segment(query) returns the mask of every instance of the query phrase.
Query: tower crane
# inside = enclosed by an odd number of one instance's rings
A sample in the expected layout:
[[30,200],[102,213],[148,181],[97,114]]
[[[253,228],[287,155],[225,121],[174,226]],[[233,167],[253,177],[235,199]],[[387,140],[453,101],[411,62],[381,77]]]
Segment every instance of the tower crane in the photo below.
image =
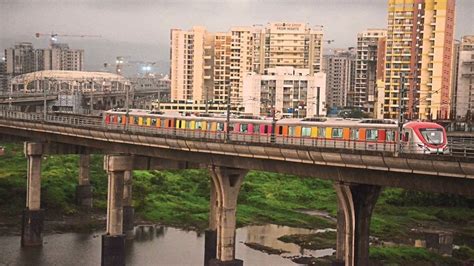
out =
[[88,37],[86,38],[93,37],[97,37],[99,38],[103,36],[99,35],[95,35],[77,34],[59,34],[51,32],[52,33],[35,33],[36,38],[45,37],[49,37],[50,39],[50,47],[51,47],[56,43],[58,42],[58,37],[76,37],[83,38]]

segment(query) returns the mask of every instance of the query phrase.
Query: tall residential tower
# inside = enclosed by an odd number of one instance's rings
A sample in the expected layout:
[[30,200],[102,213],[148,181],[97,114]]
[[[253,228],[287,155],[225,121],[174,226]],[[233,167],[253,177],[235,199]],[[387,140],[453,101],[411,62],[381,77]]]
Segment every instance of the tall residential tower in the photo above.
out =
[[385,89],[378,93],[383,93],[383,116],[387,118],[394,118],[398,117],[400,102],[399,103],[400,79],[402,75],[406,78],[405,87],[407,91],[404,95],[402,105],[406,106],[406,116],[413,119],[443,119],[449,117],[451,65],[453,42],[455,0],[389,0],[388,11],[388,26],[386,50]]

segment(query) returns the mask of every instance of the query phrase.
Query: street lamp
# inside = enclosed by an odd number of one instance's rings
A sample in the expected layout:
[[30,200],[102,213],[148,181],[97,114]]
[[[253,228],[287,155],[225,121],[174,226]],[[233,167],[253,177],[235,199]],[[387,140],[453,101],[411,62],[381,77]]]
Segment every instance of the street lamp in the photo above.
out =
[[230,117],[231,101],[231,97],[230,99],[231,93],[231,87],[229,82],[227,85],[227,108],[226,125],[226,141],[229,141],[230,139]]

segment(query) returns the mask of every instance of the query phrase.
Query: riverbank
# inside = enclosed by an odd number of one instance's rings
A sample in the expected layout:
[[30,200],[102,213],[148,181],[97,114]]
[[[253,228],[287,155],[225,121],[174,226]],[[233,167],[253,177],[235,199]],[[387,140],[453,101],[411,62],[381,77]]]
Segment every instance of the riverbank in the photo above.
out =
[[[418,261],[419,249],[414,252],[407,251],[416,239],[412,229],[424,229],[449,230],[453,232],[454,245],[462,247],[462,256],[474,259],[474,255],[470,252],[474,247],[474,201],[460,197],[407,191],[400,189],[384,189],[375,208],[371,226],[371,235],[382,241],[394,242],[407,248],[393,248],[383,247],[371,248],[371,256],[380,260],[391,261],[392,258],[403,257],[405,262]],[[337,210],[336,196],[330,181],[264,172],[250,172],[246,177],[239,194],[237,214],[237,226],[261,224],[274,224],[313,229],[335,228],[334,218]],[[133,202],[138,219],[156,223],[201,231],[208,226],[210,179],[206,170],[187,170],[185,171],[134,171],[133,190]],[[88,222],[83,215],[90,215],[81,211],[74,203],[74,197],[78,173],[78,156],[49,156],[43,160],[42,173],[42,207],[47,210],[46,216],[53,221],[52,230],[76,230],[76,228],[96,228],[104,225],[103,215],[106,209],[107,177],[102,168],[102,155],[93,155],[91,162],[91,178],[96,216]],[[0,158],[0,227],[12,225],[18,227],[25,200],[26,188],[26,159],[24,158],[21,144],[0,143],[6,150],[6,155]],[[69,227],[72,221],[80,221],[75,225]],[[427,257],[438,259],[434,254]],[[321,212],[325,215],[310,215]],[[328,214],[332,218],[320,217]],[[54,226],[54,220],[61,221]],[[444,263],[440,258],[439,263]]]

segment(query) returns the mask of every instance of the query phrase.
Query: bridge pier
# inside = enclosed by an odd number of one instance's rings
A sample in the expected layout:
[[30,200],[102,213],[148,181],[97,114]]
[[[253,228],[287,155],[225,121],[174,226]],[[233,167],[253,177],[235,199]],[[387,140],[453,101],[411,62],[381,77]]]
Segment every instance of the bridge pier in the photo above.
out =
[[78,185],[76,188],[76,204],[88,208],[92,208],[92,187],[90,183],[90,154],[80,154],[79,167]]
[[235,258],[235,241],[236,219],[236,210],[238,194],[244,178],[248,171],[241,169],[213,166],[211,166],[210,171],[216,193],[215,192],[217,205],[213,208],[211,203],[211,213],[214,209],[217,233],[216,258],[209,261],[210,266],[243,266],[243,261]]
[[101,266],[118,266],[125,265],[125,236],[123,233],[123,206],[124,184],[124,178],[125,172],[131,170],[133,162],[131,156],[115,155],[106,155],[104,158],[104,168],[108,174],[108,189],[107,212],[107,219],[106,234],[102,235],[102,243]]
[[[340,261],[336,261],[335,265],[344,265],[348,266],[369,265],[369,239],[370,223],[372,212],[381,191],[381,186],[338,182],[334,185],[338,198],[339,205],[343,212],[344,220],[344,226],[345,230],[339,230],[342,225],[342,221],[338,219],[338,231],[337,234],[338,245],[341,245],[340,240],[344,237],[344,262]],[[336,259],[340,259],[342,255],[339,250],[336,254]],[[338,218],[342,215],[338,214]]]
[[209,228],[205,232],[204,260],[204,266],[209,266],[210,259],[216,259],[217,243],[217,227],[216,214],[218,205],[217,198],[216,186],[213,178],[211,178],[210,183],[211,183],[210,190],[210,201],[209,224]]
[[133,175],[133,171],[124,171],[124,182],[123,205],[123,233],[126,235],[127,239],[133,239],[134,223],[134,209],[132,201],[132,193]]
[[27,185],[26,208],[23,212],[22,223],[21,246],[41,246],[43,242],[42,239],[42,234],[44,219],[44,210],[40,208],[41,202],[41,163],[43,151],[43,147],[41,143],[24,142],[24,152],[27,158]]

